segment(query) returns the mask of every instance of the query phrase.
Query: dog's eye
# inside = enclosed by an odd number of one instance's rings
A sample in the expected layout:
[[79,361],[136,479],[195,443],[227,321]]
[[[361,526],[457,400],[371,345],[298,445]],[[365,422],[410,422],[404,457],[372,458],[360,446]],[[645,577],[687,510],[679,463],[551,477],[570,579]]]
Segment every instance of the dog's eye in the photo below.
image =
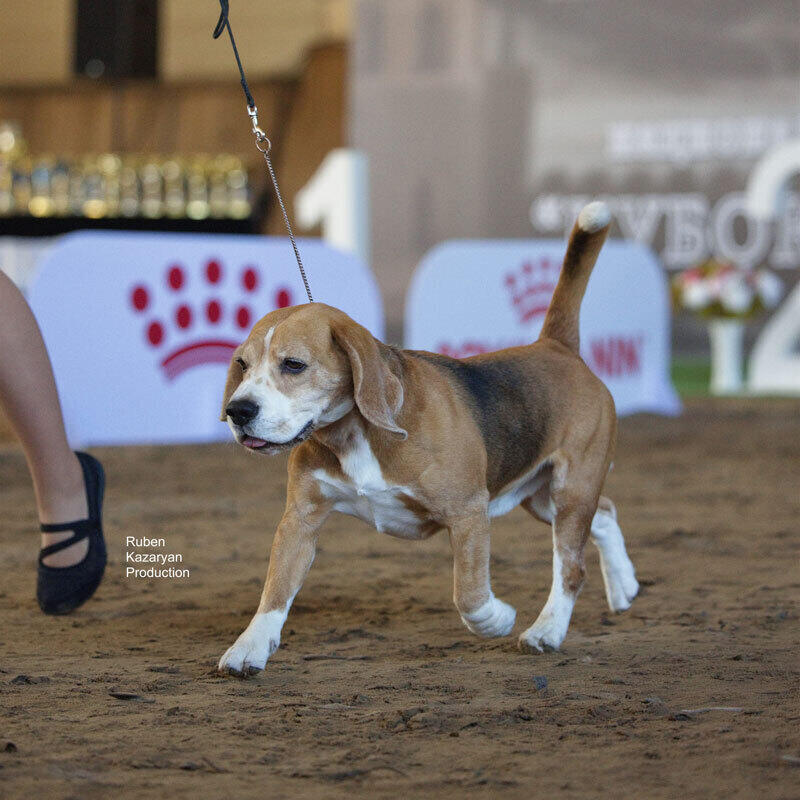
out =
[[242,370],[244,372],[247,370],[248,366],[245,361],[241,358],[236,358],[235,360]]
[[299,360],[290,358],[287,358],[283,360],[281,368],[283,372],[298,374],[305,370],[307,365],[303,362]]

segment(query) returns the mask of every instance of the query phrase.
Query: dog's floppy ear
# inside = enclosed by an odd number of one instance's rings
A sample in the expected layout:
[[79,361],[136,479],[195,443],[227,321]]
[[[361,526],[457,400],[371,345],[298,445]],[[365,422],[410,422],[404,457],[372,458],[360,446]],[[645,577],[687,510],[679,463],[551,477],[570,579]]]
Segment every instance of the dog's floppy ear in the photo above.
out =
[[240,353],[240,348],[237,348],[232,355],[228,371],[223,397],[220,420],[224,422],[228,419],[226,409],[232,395],[243,379],[243,370],[237,359]]
[[391,371],[382,355],[375,338],[364,327],[352,322],[332,325],[332,336],[348,357],[351,366],[354,389],[354,401],[360,412],[370,423],[393,433],[404,439],[408,436],[407,431],[397,425],[395,417],[403,403],[403,388],[401,382]]

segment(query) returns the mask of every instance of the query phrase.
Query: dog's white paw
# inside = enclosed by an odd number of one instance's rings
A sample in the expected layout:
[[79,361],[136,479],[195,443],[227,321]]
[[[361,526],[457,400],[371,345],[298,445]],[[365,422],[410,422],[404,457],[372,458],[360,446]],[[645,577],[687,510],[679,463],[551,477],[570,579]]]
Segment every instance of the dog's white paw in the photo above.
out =
[[252,675],[264,669],[268,658],[278,649],[280,638],[280,631],[283,620],[278,625],[275,616],[277,612],[270,612],[256,615],[247,628],[221,658],[218,665],[218,671],[223,674],[245,677]]
[[473,633],[479,636],[488,638],[505,636],[510,633],[515,623],[516,611],[512,606],[497,598],[492,594],[489,599],[475,611],[469,614],[462,614],[461,618],[465,626]]
[[269,656],[278,648],[278,643],[275,639],[257,640],[246,630],[237,640],[235,644],[228,649],[219,661],[218,670],[224,674],[246,677],[254,674],[264,669]]
[[568,615],[565,622],[556,616],[543,610],[533,625],[521,634],[518,641],[520,650],[531,653],[539,653],[549,650],[558,650],[566,636],[569,620]]
[[592,539],[600,552],[600,562],[608,605],[612,611],[619,612],[627,610],[638,593],[639,585],[635,575],[635,570],[626,550],[623,536],[615,517],[608,512],[598,511],[593,518],[591,529]]
[[607,563],[601,563],[601,570],[603,575],[607,600],[610,609],[615,612],[621,612],[628,609],[639,592],[639,584],[636,579],[633,565],[626,556],[624,562],[614,565],[613,569]]

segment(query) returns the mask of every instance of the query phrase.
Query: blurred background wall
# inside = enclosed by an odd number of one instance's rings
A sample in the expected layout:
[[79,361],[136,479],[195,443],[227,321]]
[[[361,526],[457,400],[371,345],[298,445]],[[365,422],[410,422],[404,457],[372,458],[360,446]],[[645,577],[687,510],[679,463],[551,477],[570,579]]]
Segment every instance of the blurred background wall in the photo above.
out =
[[[385,270],[384,285],[390,309],[400,304],[412,265],[435,243],[452,237],[564,236],[588,198],[605,196],[616,214],[615,234],[642,241],[655,249],[667,270],[683,269],[711,256],[747,267],[767,265],[783,272],[790,283],[800,262],[800,203],[795,193],[776,223],[756,222],[745,215],[743,190],[755,162],[774,145],[800,135],[800,5],[794,0],[644,3],[631,0],[356,0],[350,124],[353,144],[372,158],[373,260]],[[676,335],[677,346],[692,349],[706,344],[703,325],[681,318]]]
[[[373,268],[381,284],[391,329],[398,332],[409,278],[424,251],[452,237],[562,236],[587,198],[604,195],[615,209],[617,235],[637,239],[655,248],[668,272],[712,256],[750,266],[769,265],[793,283],[800,260],[800,203],[795,191],[778,221],[760,223],[746,217],[742,192],[754,164],[771,146],[800,134],[800,15],[797,0],[670,1],[656,4],[625,0],[231,0],[232,21],[265,129],[273,140],[275,162],[289,203],[331,149],[348,144],[366,152],[370,163]],[[201,154],[231,154],[248,172],[252,206],[247,219],[225,227],[210,211],[200,229],[283,231],[253,143],[229,43],[210,39],[220,9],[214,0],[1,0],[3,30],[0,34],[0,121],[15,122],[34,172],[37,158],[109,153],[152,158],[156,164],[177,156],[183,166]],[[699,323],[681,318],[676,331],[677,346],[690,351],[705,346],[705,333]],[[0,235],[17,230],[0,219]]]

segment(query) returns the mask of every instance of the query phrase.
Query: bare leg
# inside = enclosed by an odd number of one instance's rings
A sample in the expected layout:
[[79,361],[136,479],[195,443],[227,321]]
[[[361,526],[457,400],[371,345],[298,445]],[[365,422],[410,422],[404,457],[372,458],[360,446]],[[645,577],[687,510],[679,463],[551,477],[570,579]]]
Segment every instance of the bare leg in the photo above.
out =
[[495,596],[491,590],[489,570],[490,548],[489,523],[485,503],[482,508],[448,524],[454,558],[454,601],[463,622],[469,630],[479,636],[488,637],[504,636],[510,633],[515,621],[516,613],[515,609]]
[[[88,515],[82,470],[66,439],[60,405],[49,359],[36,321],[21,293],[6,275],[0,271],[0,400],[15,432],[22,444],[34,486],[39,519],[45,523],[58,523],[83,519]],[[85,539],[45,559],[47,566],[68,566],[82,560],[87,551],[89,541]],[[55,543],[71,536],[69,532],[42,535],[42,546]]]
[[317,531],[327,515],[327,511],[313,510],[300,514],[293,503],[281,519],[272,544],[267,577],[257,611],[246,629],[220,659],[218,668],[221,673],[246,676],[263,670],[268,659],[279,646],[281,632],[294,597],[300,589],[313,561],[316,549]]

